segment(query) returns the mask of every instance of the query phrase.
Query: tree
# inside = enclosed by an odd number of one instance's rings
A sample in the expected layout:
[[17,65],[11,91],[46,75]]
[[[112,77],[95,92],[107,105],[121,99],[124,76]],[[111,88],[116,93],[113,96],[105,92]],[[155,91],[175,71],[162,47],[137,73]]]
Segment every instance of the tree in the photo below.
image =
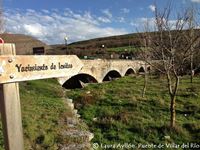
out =
[[149,34],[150,32],[150,27],[148,19],[144,22],[143,32],[138,34],[139,39],[140,39],[142,47],[141,45],[139,53],[140,56],[139,57],[145,62],[144,67],[144,82],[142,92],[142,97],[145,97],[147,87],[148,79],[148,71],[147,67],[149,59],[149,51],[151,50],[149,50],[151,42],[151,38]]
[[187,38],[188,38],[185,33],[187,28],[187,24],[189,20],[188,14],[188,10],[182,11],[183,12],[177,14],[175,19],[172,20],[171,17],[172,13],[171,4],[170,4],[162,10],[163,11],[157,9],[159,8],[155,5],[155,26],[156,32],[152,33],[151,34],[151,59],[154,60],[158,60],[153,62],[158,64],[162,67],[158,70],[164,74],[167,80],[167,85],[168,91],[170,98],[170,126],[171,128],[175,128],[176,116],[176,98],[178,90],[180,78],[180,76],[183,66],[188,59],[190,55],[190,49],[191,45],[197,40],[192,40],[189,42],[187,42]]
[[190,66],[190,80],[191,84],[193,82],[194,70],[195,70],[194,63],[194,54],[195,54],[197,49],[195,49],[196,46],[199,42],[199,35],[197,34],[195,34],[195,27],[199,26],[198,25],[196,18],[197,10],[194,6],[192,6],[187,9],[187,15],[188,19],[187,22],[188,30],[188,34],[186,36],[188,44],[189,42],[190,48],[189,47],[190,51],[190,60],[189,58]]

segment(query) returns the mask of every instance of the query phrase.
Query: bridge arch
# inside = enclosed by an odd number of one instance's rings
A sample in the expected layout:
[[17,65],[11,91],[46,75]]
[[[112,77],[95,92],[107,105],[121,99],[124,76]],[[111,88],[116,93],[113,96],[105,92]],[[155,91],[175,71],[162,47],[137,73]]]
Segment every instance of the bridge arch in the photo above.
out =
[[93,76],[89,74],[81,73],[82,74],[78,74],[74,76],[73,76],[66,81],[62,86],[67,89],[71,89],[80,88],[85,87],[83,86],[87,83],[98,83],[98,81]]
[[128,68],[126,72],[125,71],[125,76],[130,76],[128,75],[136,74],[136,71],[132,68]]
[[151,65],[147,66],[147,71],[151,71],[151,66],[149,66]]
[[141,66],[138,71],[138,73],[144,73],[145,72],[145,68],[142,66]]
[[119,78],[122,77],[120,73],[119,72],[119,71],[114,70],[110,70],[110,71],[105,74],[107,75],[104,75],[104,77],[102,81],[110,81],[115,78]]

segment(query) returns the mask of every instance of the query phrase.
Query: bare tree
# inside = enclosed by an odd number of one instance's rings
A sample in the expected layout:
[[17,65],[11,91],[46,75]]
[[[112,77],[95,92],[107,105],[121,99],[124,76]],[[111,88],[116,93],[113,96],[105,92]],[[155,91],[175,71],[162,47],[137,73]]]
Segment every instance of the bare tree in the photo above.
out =
[[193,67],[193,54],[194,50],[192,41],[195,39],[193,39],[194,37],[194,9],[190,9],[189,12],[189,17],[188,21],[189,29],[189,35],[190,49],[190,78],[191,76],[190,80],[191,84],[193,81],[194,72]]
[[180,77],[181,68],[190,55],[190,45],[195,41],[187,42],[186,43],[185,30],[187,27],[188,18],[187,11],[181,13],[177,15],[176,19],[171,20],[171,15],[172,11],[170,3],[167,7],[162,10],[162,11],[157,9],[159,8],[155,5],[155,22],[156,32],[154,32],[154,34],[151,39],[151,59],[158,60],[157,63],[158,62],[161,67],[160,71],[164,74],[167,80],[167,85],[168,91],[170,98],[170,126],[171,128],[175,128],[176,115],[176,98],[178,90]]
[[188,32],[186,36],[187,43],[189,43],[190,47],[189,46],[190,52],[190,60],[189,58],[190,66],[190,81],[192,84],[193,80],[194,72],[195,68],[194,63],[194,54],[195,54],[197,49],[195,49],[195,48],[199,42],[199,35],[197,34],[195,34],[195,29],[198,25],[196,16],[197,12],[197,10],[193,5],[187,9],[187,15],[188,19],[187,20]]
[[142,97],[145,97],[147,87],[148,79],[148,71],[147,67],[149,59],[149,52],[150,52],[149,50],[150,46],[151,38],[149,34],[151,30],[150,31],[150,27],[148,19],[144,22],[143,30],[142,28],[143,32],[138,34],[138,36],[141,42],[142,46],[141,48],[140,46],[140,51],[139,55],[140,55],[139,57],[145,62],[144,67],[144,82],[142,92]]

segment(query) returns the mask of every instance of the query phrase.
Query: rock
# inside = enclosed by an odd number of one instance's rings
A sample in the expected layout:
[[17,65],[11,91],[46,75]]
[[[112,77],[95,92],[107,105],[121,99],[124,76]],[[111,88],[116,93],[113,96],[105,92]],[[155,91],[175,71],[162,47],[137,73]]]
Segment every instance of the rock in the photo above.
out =
[[63,145],[59,146],[60,148],[58,149],[63,150],[91,150],[90,145],[91,144],[85,143],[81,144],[75,144]]
[[83,141],[87,142],[91,141],[94,137],[94,134],[87,131],[74,130],[71,130],[63,132],[63,135],[71,138],[79,139],[79,141]]
[[70,125],[71,124],[76,125],[77,124],[77,120],[73,118],[68,117],[67,120],[67,124]]
[[67,104],[70,108],[71,109],[73,110],[74,108],[74,104],[73,103],[69,103]]
[[73,100],[68,98],[67,100],[68,102],[73,103]]
[[82,117],[78,114],[75,116],[78,118]]
[[165,139],[168,140],[170,139],[170,136],[164,136]]
[[[68,128],[62,132],[62,136],[64,141],[66,141],[65,144],[63,143],[59,145],[58,145],[60,150],[92,150],[90,142],[94,137],[94,134],[89,132],[90,131],[83,131],[83,129],[79,127],[81,126],[85,126],[86,125],[81,123],[84,123],[78,118],[82,117],[78,114],[78,110],[76,108],[75,110],[74,104],[72,99],[65,99],[65,101],[68,107],[69,107],[68,110],[70,111],[70,115],[68,118],[66,115],[66,119],[67,120],[63,121],[63,125],[67,125]],[[87,90],[87,94],[89,94],[92,92],[88,91]],[[94,120],[96,119],[97,121],[97,118],[94,118]]]
[[92,92],[88,91],[87,90],[86,94],[90,94]]
[[79,110],[75,109],[73,110],[75,115],[79,112],[77,111]]
[[97,118],[95,118],[91,119],[95,122],[97,121]]
[[94,134],[93,133],[89,133],[88,137],[89,139],[90,142],[94,137]]

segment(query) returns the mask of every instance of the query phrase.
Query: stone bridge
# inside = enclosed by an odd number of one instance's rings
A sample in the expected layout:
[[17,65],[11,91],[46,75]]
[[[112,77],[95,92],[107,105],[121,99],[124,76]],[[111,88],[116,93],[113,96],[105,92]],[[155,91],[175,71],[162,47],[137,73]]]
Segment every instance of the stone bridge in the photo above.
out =
[[80,60],[82,61],[84,65],[77,75],[69,77],[59,78],[58,79],[59,83],[64,87],[68,89],[79,88],[83,86],[84,86],[85,83],[101,83],[105,81],[109,81],[113,79],[113,78],[117,78],[132,74],[136,74],[138,72],[144,72],[145,70],[145,65],[144,61],[134,60],[115,60],[98,59],[94,60]]

